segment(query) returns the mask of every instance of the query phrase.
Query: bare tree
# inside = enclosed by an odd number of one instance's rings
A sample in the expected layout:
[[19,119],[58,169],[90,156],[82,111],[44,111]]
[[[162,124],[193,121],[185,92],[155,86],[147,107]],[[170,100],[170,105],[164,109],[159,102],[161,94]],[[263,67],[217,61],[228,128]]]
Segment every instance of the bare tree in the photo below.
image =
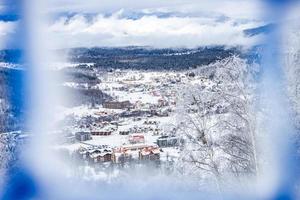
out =
[[255,175],[258,170],[258,166],[256,141],[255,114],[252,109],[255,100],[254,95],[254,90],[253,77],[255,73],[253,65],[248,65],[244,59],[233,56],[209,66],[211,69],[208,74],[200,70],[195,73],[202,77],[200,83],[190,85],[183,88],[179,98],[181,100],[178,107],[178,113],[180,113],[178,120],[180,133],[185,137],[185,149],[182,154],[181,160],[185,166],[196,168],[195,172],[210,180],[214,180],[221,191],[224,179],[228,174],[233,175],[238,178],[244,176]]

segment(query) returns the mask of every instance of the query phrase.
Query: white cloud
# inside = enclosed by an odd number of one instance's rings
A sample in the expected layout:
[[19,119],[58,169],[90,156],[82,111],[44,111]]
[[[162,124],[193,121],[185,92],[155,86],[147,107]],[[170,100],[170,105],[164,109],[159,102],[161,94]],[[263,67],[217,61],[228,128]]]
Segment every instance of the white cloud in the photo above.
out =
[[248,45],[252,44],[254,39],[244,37],[243,30],[258,25],[257,22],[252,22],[237,24],[232,20],[228,20],[224,22],[219,22],[212,18],[190,17],[179,17],[173,16],[165,18],[160,18],[156,16],[145,16],[135,20],[126,18],[120,18],[120,13],[116,13],[108,18],[102,15],[98,15],[89,20],[82,15],[76,15],[70,18],[63,17],[54,22],[50,27],[50,32],[55,39],[58,40],[58,44],[62,44],[68,47],[89,46],[121,46],[136,45],[143,46],[166,47],[195,47],[205,45]]
[[[59,42],[56,44],[63,44],[68,47],[81,46],[117,46],[142,45],[160,47],[194,47],[204,45],[247,45],[253,43],[254,38],[246,38],[243,34],[243,29],[254,27],[259,25],[262,9],[260,0],[172,0],[150,0],[146,1],[136,0],[89,0],[88,2],[79,0],[52,0],[48,7],[50,13],[58,13],[65,12],[78,14],[69,19],[62,17],[53,23],[50,27],[53,37]],[[90,19],[84,17],[83,13],[96,13],[96,15]],[[166,13],[165,17],[158,17],[156,13]],[[138,13],[136,20],[130,19]],[[108,18],[107,14],[112,14]]]
[[9,22],[11,21],[6,22],[4,21],[0,21],[0,49],[5,49],[3,48],[11,47],[14,39],[13,37],[16,31],[17,25],[18,22]]
[[54,12],[71,12],[100,13],[115,12],[121,9],[130,10],[144,10],[146,9],[154,11],[160,10],[165,12],[170,11],[190,13],[199,13],[203,12],[210,13],[216,13],[223,14],[230,17],[241,18],[248,18],[257,19],[262,11],[261,6],[261,0],[193,0],[149,0],[145,1],[137,0],[91,0],[87,1],[77,0],[51,0],[49,3],[49,11]]
[[[54,48],[60,48],[86,46],[86,47],[97,46],[121,46],[136,45],[160,47],[194,47],[204,45],[245,45],[252,44],[256,38],[246,38],[243,34],[244,29],[261,25],[260,20],[260,13],[262,10],[259,4],[260,0],[165,0],[150,0],[146,1],[136,0],[91,0],[87,1],[77,0],[47,0],[47,4],[41,12],[47,15],[56,16],[54,21],[48,23],[48,38]],[[9,44],[13,43],[12,22],[0,22],[0,47],[3,48],[4,43]],[[77,13],[72,17],[68,19],[66,13]],[[159,17],[158,13],[166,15]],[[85,15],[93,13],[92,17]],[[58,19],[57,16],[63,16]]]

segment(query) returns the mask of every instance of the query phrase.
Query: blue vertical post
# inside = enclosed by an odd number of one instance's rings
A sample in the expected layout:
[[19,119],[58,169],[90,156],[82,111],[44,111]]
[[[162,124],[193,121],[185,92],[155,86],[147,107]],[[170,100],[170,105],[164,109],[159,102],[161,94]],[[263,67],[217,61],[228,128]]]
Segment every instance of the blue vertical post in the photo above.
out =
[[283,66],[281,60],[283,55],[281,43],[282,38],[281,31],[282,20],[286,17],[286,14],[289,10],[289,6],[296,2],[295,0],[266,0],[265,2],[268,10],[266,10],[265,18],[277,24],[277,28],[273,32],[269,34],[266,40],[266,46],[262,56],[262,66],[263,70],[261,95],[269,99],[268,103],[271,109],[267,111],[268,118],[268,122],[266,125],[266,129],[275,148],[274,152],[276,161],[275,162],[279,174],[278,183],[275,189],[275,193],[272,199],[277,200],[291,200],[296,198],[296,191],[295,187],[299,177],[299,157],[297,154],[296,148],[292,138],[295,132],[294,125],[292,124],[290,108],[287,96],[287,89],[285,84]]
[[[3,0],[1,2],[5,9],[3,13],[1,13],[1,17],[6,20],[11,21],[18,21],[18,27],[16,27],[16,31],[13,43],[8,44],[8,49],[14,49],[10,55],[9,60],[10,62],[14,62],[22,65],[26,70],[12,70],[15,72],[11,75],[14,77],[8,81],[12,81],[6,84],[11,85],[11,91],[9,91],[11,97],[10,102],[13,108],[14,108],[13,113],[16,118],[18,123],[26,126],[19,127],[23,130],[27,128],[26,123],[26,114],[24,113],[28,111],[27,103],[28,93],[25,88],[28,80],[25,76],[27,76],[28,67],[24,61],[26,60],[24,52],[26,43],[26,26],[23,22],[22,3],[25,3],[27,1],[17,0]],[[3,192],[0,196],[0,200],[22,200],[33,199],[38,196],[38,186],[34,178],[30,172],[27,167],[26,168],[20,160],[16,163],[9,164],[9,169],[7,169],[7,179],[3,181],[5,181]]]

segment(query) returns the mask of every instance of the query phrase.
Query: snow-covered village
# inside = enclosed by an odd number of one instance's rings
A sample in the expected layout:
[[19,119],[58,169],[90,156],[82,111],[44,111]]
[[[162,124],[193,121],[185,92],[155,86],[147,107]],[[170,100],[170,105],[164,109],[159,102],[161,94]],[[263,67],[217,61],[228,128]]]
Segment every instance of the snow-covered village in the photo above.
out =
[[[201,79],[192,77],[188,74],[172,72],[165,72],[161,73],[153,72],[143,72],[128,70],[115,70],[99,77],[101,83],[93,86],[111,96],[112,98],[101,105],[97,105],[93,104],[67,109],[63,114],[68,121],[73,121],[76,123],[66,126],[66,138],[62,139],[64,144],[56,146],[57,148],[64,149],[90,163],[97,163],[100,165],[108,162],[123,165],[127,163],[145,160],[150,160],[157,163],[161,161],[174,160],[178,159],[180,150],[182,148],[183,140],[177,133],[176,124],[176,104],[178,96],[177,92],[181,86],[191,81],[201,81]],[[69,82],[65,83],[71,87],[83,87]]]

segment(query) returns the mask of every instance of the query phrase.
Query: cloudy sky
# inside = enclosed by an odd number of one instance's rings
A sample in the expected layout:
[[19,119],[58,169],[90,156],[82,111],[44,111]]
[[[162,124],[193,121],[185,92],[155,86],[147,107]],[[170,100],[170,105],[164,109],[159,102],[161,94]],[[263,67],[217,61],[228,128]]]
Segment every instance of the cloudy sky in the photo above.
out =
[[[51,18],[47,22],[47,34],[54,44],[53,48],[83,47],[102,46],[129,46],[129,45],[162,47],[194,47],[208,45],[250,45],[254,43],[257,38],[248,38],[244,36],[243,31],[245,29],[259,26],[265,24],[260,20],[263,8],[259,0],[158,0],[150,0],[146,1],[136,0],[50,0],[41,9],[43,14]],[[1,15],[0,22],[0,48],[12,48],[18,45],[12,40],[15,36],[16,28],[20,20],[17,20],[13,17],[2,17],[18,13],[16,6],[8,3],[8,0],[0,0],[0,11]]]

